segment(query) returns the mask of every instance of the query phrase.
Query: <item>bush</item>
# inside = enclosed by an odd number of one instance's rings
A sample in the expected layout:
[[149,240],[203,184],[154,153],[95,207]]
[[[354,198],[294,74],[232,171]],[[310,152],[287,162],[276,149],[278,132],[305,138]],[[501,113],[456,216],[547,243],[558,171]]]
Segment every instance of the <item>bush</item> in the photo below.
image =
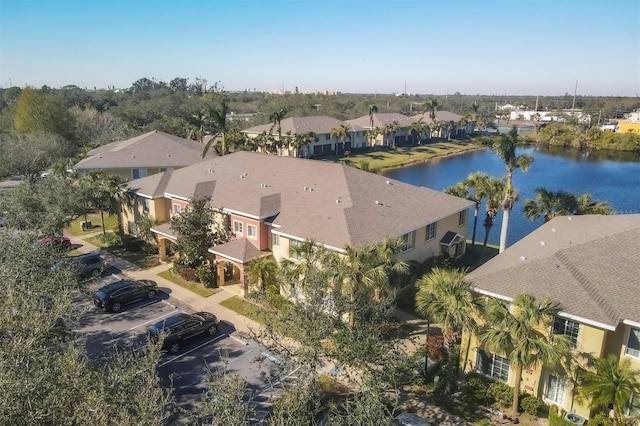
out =
[[95,237],[95,238],[103,244],[109,246],[118,246],[122,244],[122,242],[120,238],[117,234],[109,232],[105,234],[100,234]]
[[489,395],[496,401],[501,408],[506,408],[510,407],[513,403],[513,394],[514,390],[508,385],[504,383],[500,382],[494,382],[489,385],[488,390]]
[[591,426],[611,426],[613,425],[613,421],[610,417],[607,412],[598,412],[598,413],[591,417],[588,421],[588,425]]
[[144,241],[138,238],[133,237],[128,235],[125,235],[122,244],[122,245],[126,251],[137,253],[142,251],[142,248]]
[[203,285],[207,288],[217,288],[217,269],[215,264],[207,263],[199,266],[195,269],[195,275]]
[[462,397],[465,402],[469,404],[490,405],[495,402],[494,398],[488,393],[488,387],[491,382],[483,376],[475,372],[471,372],[466,375],[464,385],[462,391]]
[[520,408],[525,412],[530,415],[534,417],[538,417],[538,414],[541,407],[545,405],[542,401],[534,396],[530,395],[524,395],[520,400]]
[[549,410],[549,426],[575,426],[575,423],[569,421],[564,419],[562,415],[558,411],[558,406],[552,405]]
[[286,298],[283,297],[280,293],[279,287],[276,285],[268,285],[265,291],[266,299],[270,306],[279,311],[284,311],[289,303]]

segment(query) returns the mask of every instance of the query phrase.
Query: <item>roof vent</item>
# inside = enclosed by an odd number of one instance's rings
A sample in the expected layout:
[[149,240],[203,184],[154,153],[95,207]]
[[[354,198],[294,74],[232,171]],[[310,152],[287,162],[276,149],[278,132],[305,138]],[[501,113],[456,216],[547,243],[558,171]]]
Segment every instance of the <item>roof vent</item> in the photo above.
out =
[[569,216],[566,218],[570,221],[573,219],[571,218],[573,217]]
[[376,200],[375,203],[377,205],[383,205],[383,203],[382,203],[378,200]]
[[134,155],[130,156],[133,158],[136,158],[136,156]]
[[522,261],[526,260],[526,257],[524,256],[520,256],[520,260]]
[[245,177],[243,173],[242,175],[240,175],[239,179],[245,179],[243,178]]
[[393,183],[389,180],[387,180],[386,183],[388,185],[393,185]]
[[309,189],[309,188],[305,186],[303,187],[304,191],[308,191]]
[[340,204],[341,202],[341,200],[337,199],[336,200],[336,204]]
[[546,244],[545,241],[540,241],[540,245],[543,246],[547,245]]
[[171,154],[167,154],[167,157],[170,158],[171,156]]
[[551,232],[556,232],[556,228],[551,228]]

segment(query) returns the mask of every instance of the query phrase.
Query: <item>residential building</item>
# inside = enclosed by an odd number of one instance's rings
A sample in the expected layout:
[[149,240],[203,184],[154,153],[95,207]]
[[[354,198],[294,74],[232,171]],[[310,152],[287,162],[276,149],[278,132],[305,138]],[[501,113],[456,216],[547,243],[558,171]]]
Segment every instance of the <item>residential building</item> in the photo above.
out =
[[[366,129],[328,116],[309,116],[305,117],[289,117],[280,121],[280,132],[284,141],[282,145],[280,154],[288,156],[309,158],[307,157],[335,154],[340,154],[353,148],[360,148],[366,146]],[[249,128],[242,131],[250,138],[254,138],[265,132],[275,138],[280,137],[277,127],[270,123]],[[347,125],[350,129],[344,141],[331,138],[332,129],[338,128],[343,125]],[[315,140],[295,148],[295,137],[309,133],[315,134]]]
[[[202,161],[203,145],[199,142],[182,138],[159,131],[152,131],[124,141],[118,141],[98,147],[90,151],[85,158],[75,165],[74,169],[81,173],[86,173],[92,170],[103,170],[109,174],[120,175],[128,179],[136,179],[161,172],[177,169]],[[211,148],[205,158],[212,158],[216,157],[215,151]]]
[[[553,332],[568,336],[573,346],[572,358],[577,365],[585,367],[588,360],[613,354],[621,359],[631,359],[635,369],[640,369],[640,307],[638,303],[640,291],[640,214],[603,216],[599,215],[556,217],[468,275],[469,280],[476,292],[510,303],[518,294],[531,294],[539,300],[549,298],[561,303],[562,309],[553,324]],[[588,402],[579,402],[575,397],[575,372],[568,372],[559,367],[541,366],[522,372],[522,390],[564,410],[588,418],[592,413]],[[483,348],[480,342],[474,337],[468,346],[466,336],[463,340],[463,359],[467,360],[464,370],[476,370],[513,386],[515,377],[505,353],[491,353]]]
[[621,133],[633,133],[640,134],[640,111],[634,111],[626,116],[626,120],[620,120],[618,124],[619,126],[618,131]]
[[170,216],[184,212],[192,198],[199,196],[209,197],[216,212],[216,223],[228,228],[232,235],[231,241],[208,249],[218,262],[219,276],[224,286],[223,269],[226,265],[233,266],[234,282],[242,284],[245,294],[248,290],[244,280],[244,268],[253,258],[272,255],[277,262],[290,258],[290,248],[306,240],[314,240],[318,245],[345,254],[345,246],[356,247],[382,241],[386,237],[401,238],[404,242],[403,260],[422,261],[444,252],[456,258],[465,254],[470,201],[427,188],[414,186],[336,163],[244,152],[237,152],[229,155],[212,159],[187,167],[150,176],[130,182],[127,188],[137,196],[135,204],[122,215],[126,223],[135,223],[146,216],[152,216],[164,223],[151,229],[159,239],[161,257],[165,258],[167,241],[176,241],[177,237],[170,227]]

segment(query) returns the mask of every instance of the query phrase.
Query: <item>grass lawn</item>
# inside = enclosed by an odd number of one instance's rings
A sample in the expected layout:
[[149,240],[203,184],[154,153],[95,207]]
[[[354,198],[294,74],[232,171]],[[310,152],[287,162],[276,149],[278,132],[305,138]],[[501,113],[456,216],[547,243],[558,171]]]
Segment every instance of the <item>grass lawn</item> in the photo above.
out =
[[[95,232],[102,229],[101,218],[100,213],[92,213],[87,215],[87,220],[92,223],[93,228],[85,231],[81,227],[81,223],[85,221],[85,217],[83,216],[71,222],[67,229],[66,229],[68,233],[74,236],[78,236],[86,234]],[[116,217],[105,214],[104,218],[105,220],[105,227],[108,231],[117,227],[117,222]]]
[[220,305],[221,305],[237,313],[247,317],[259,323],[264,325],[265,321],[264,316],[261,311],[262,308],[259,306],[249,302],[242,298],[238,296],[234,296],[221,302]]
[[399,147],[393,150],[383,150],[368,152],[359,152],[338,160],[340,162],[351,162],[354,166],[359,167],[360,162],[368,162],[370,171],[376,172],[391,168],[400,167],[409,164],[423,162],[431,158],[467,151],[480,148],[479,146],[467,141],[441,141],[434,143],[410,147]]
[[137,266],[143,269],[149,269],[159,265],[160,263],[158,254],[153,254],[142,252],[133,252],[126,250],[122,245],[109,245],[104,243],[94,236],[94,237],[85,238],[83,241],[100,248]]
[[169,270],[161,272],[157,275],[170,281],[203,297],[207,297],[219,292],[223,290],[219,288],[208,288],[204,287],[201,283],[190,282],[183,279],[178,275]]

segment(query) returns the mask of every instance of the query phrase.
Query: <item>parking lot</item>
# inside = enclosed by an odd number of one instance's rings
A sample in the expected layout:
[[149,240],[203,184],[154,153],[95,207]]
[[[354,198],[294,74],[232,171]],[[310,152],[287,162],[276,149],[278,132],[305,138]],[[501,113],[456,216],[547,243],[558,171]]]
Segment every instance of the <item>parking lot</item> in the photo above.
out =
[[[282,363],[266,352],[258,343],[235,335],[236,330],[233,324],[225,321],[220,321],[217,333],[211,336],[206,333],[182,346],[177,354],[165,354],[158,367],[159,376],[165,386],[173,385],[177,404],[187,409],[198,403],[206,392],[208,373],[224,368],[231,373],[236,373],[244,377],[256,411],[261,418],[269,410],[271,398],[279,394],[278,385],[281,379],[289,379],[293,376],[291,372],[282,372]],[[126,305],[122,311],[117,313],[109,313],[95,307],[90,299],[81,301],[88,309],[81,319],[79,331],[86,336],[87,352],[94,357],[98,357],[113,350],[117,347],[140,347],[146,343],[148,330],[151,325],[180,312],[193,313],[187,306],[172,298],[165,292],[159,291],[153,299],[143,299]],[[111,267],[102,279],[89,286],[94,290],[101,286],[128,277],[118,270]]]

